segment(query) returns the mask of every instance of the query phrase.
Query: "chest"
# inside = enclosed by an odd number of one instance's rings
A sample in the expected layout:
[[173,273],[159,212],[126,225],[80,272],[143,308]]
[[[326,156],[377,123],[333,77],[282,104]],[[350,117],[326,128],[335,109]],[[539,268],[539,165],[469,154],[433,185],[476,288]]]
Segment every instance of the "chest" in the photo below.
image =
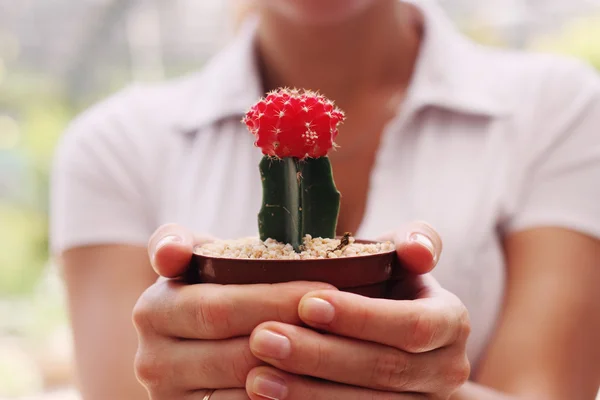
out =
[[[347,232],[356,232],[359,228],[363,221],[371,182],[372,173],[377,157],[382,137],[388,124],[396,115],[398,108],[397,102],[391,102],[389,95],[380,95],[366,100],[363,104],[359,104],[349,115],[354,116],[341,127],[337,142],[340,150],[330,154],[336,185],[342,195],[338,223],[338,235]],[[400,94],[397,101],[401,99]]]

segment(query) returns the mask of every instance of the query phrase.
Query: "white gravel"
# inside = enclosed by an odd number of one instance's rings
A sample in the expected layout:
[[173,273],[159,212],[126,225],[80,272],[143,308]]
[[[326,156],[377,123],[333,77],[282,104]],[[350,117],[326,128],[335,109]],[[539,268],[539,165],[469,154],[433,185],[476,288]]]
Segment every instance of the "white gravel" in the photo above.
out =
[[340,249],[340,239],[331,239],[313,238],[308,234],[304,239],[304,250],[300,253],[296,253],[291,245],[281,243],[271,239],[263,241],[256,237],[251,237],[233,240],[220,240],[205,244],[196,248],[196,253],[207,256],[224,258],[245,259],[318,259],[363,256],[392,251],[395,245],[390,242],[367,244],[356,243],[354,238],[350,237],[347,245]]

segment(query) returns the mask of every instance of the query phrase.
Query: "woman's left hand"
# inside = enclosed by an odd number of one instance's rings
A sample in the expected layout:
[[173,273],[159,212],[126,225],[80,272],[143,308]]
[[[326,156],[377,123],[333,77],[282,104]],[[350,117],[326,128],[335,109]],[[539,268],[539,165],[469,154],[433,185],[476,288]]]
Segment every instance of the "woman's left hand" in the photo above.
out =
[[456,296],[443,289],[427,272],[433,268],[441,250],[441,242],[435,232],[425,224],[413,224],[404,235],[396,236],[397,250],[406,274],[396,285],[394,298],[401,300],[374,299],[343,292],[324,290],[312,292],[306,295],[299,304],[299,316],[311,329],[275,322],[267,322],[257,326],[250,339],[250,346],[254,355],[269,365],[253,369],[247,379],[247,392],[251,399],[305,400],[360,399],[446,399],[469,378],[470,368],[466,353],[466,343],[470,330],[468,314],[464,306]]

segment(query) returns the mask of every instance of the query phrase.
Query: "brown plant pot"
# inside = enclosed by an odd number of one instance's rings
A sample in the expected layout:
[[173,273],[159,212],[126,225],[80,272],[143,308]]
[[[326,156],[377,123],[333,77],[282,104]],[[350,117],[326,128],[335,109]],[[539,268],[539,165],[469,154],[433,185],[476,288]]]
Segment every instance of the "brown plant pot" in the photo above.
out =
[[[392,251],[370,255],[338,258],[300,260],[287,260],[236,259],[209,257],[198,254],[193,254],[187,279],[190,283],[239,284],[279,283],[294,281],[312,281],[328,283],[342,290],[374,298],[386,296],[389,281],[398,264],[396,252]],[[371,241],[356,240],[357,243],[376,243]]]

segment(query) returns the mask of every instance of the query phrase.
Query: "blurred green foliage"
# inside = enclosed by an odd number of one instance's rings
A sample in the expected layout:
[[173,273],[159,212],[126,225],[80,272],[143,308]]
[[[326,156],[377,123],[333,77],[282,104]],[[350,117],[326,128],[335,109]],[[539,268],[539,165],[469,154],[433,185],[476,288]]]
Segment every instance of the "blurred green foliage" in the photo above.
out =
[[17,176],[18,187],[9,187],[4,189],[0,198],[0,296],[5,295],[13,296],[31,293],[48,259],[48,189],[53,151],[57,141],[73,113],[60,89],[47,78],[25,73],[15,73],[8,71],[0,84],[0,116],[16,121],[18,139],[0,151],[0,160],[7,176]]
[[46,232],[47,228],[46,214],[34,209],[20,207],[16,205],[0,203],[0,219],[2,223],[0,230],[0,279],[0,295],[19,295],[32,290],[43,267],[47,261],[47,252],[46,248],[47,238]]
[[541,36],[534,40],[531,47],[534,50],[564,54],[580,58],[590,63],[600,71],[600,14],[595,14],[573,20],[567,24],[559,33],[551,35]]

